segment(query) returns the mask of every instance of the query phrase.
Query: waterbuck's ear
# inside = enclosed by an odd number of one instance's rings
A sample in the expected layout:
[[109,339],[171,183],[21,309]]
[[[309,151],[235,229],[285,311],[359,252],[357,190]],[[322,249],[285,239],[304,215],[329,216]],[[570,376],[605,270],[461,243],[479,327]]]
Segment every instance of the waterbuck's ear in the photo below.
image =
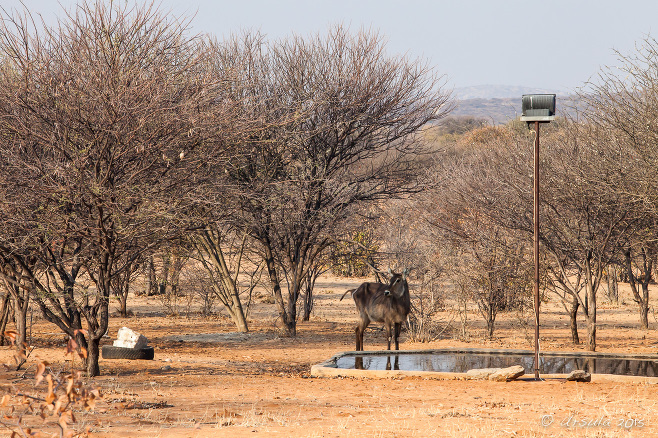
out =
[[389,266],[388,271],[389,276],[392,276],[393,274],[393,273],[390,267]]
[[405,280],[410,271],[410,268],[405,268],[402,273],[402,279]]

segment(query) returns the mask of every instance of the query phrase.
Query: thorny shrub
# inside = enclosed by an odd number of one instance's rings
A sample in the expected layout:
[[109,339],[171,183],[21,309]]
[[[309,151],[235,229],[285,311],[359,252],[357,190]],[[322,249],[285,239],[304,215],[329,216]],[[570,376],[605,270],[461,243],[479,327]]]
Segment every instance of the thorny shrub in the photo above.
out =
[[[28,394],[18,389],[13,385],[9,385],[2,388],[5,393],[0,399],[0,427],[9,430],[12,438],[17,437],[47,437],[56,436],[72,438],[77,437],[89,436],[89,426],[82,431],[75,428],[79,413],[93,410],[96,403],[102,396],[99,389],[83,385],[81,371],[73,371],[69,374],[57,372],[50,368],[48,361],[40,361],[36,366],[34,387],[37,388],[44,380],[47,385],[47,390],[43,393]],[[78,346],[74,340],[70,338],[66,346],[66,355],[77,355],[82,359],[86,358],[86,350]],[[15,332],[6,331],[4,336],[14,343],[16,338]],[[41,423],[40,430],[33,425],[37,422]],[[11,366],[5,365],[6,371],[12,370]]]
[[375,263],[374,258],[379,250],[378,244],[375,241],[373,233],[369,231],[356,231],[351,234],[348,239],[340,241],[332,246],[330,259],[333,274],[348,277],[360,277],[367,276],[371,271],[372,267]]

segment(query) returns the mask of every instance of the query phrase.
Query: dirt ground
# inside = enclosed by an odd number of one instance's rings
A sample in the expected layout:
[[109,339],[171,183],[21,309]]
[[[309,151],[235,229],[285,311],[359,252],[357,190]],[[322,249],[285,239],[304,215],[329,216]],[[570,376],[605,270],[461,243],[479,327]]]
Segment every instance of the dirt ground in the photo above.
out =
[[[658,386],[639,383],[580,383],[556,381],[516,381],[505,383],[404,378],[394,379],[310,378],[310,367],[342,351],[353,350],[356,315],[352,300],[338,301],[344,291],[359,284],[357,279],[325,278],[318,282],[316,309],[310,322],[299,322],[297,338],[283,338],[277,326],[275,305],[260,301],[250,309],[250,334],[238,334],[226,316],[204,318],[194,315],[167,316],[158,297],[135,297],[128,303],[134,314],[129,318],[111,317],[109,335],[114,338],[119,327],[126,326],[145,334],[155,349],[154,361],[101,360],[101,376],[87,383],[102,388],[103,398],[92,412],[76,412],[77,430],[89,429],[92,437],[251,437],[260,436],[303,437],[513,437],[566,437],[658,436]],[[438,319],[450,325],[442,339],[429,343],[412,343],[403,332],[401,350],[452,347],[532,348],[532,322],[531,315],[499,314],[495,340],[483,338],[483,325],[474,308],[468,316],[467,339],[460,338],[460,320],[448,305]],[[658,342],[655,330],[658,324],[652,314],[650,331],[638,329],[638,311],[623,287],[620,304],[611,305],[600,298],[598,343],[600,352],[656,353]],[[64,357],[64,338],[55,327],[37,318],[35,311],[31,331],[31,344],[35,347],[25,369],[0,371],[0,382],[26,394],[43,394],[46,383],[34,387],[34,371],[40,358],[50,361],[49,370],[64,373],[81,365]],[[582,351],[570,342],[567,319],[554,299],[542,306],[541,349],[555,351]],[[44,422],[36,415],[25,414],[22,423],[50,433],[59,433],[52,419]],[[370,330],[365,337],[366,350],[385,349],[382,332]],[[10,363],[13,351],[10,347],[0,347],[0,363]],[[10,415],[11,404],[1,409],[2,415]],[[0,427],[0,435],[12,433]],[[582,321],[581,338],[586,335]],[[109,336],[103,344],[112,344]]]

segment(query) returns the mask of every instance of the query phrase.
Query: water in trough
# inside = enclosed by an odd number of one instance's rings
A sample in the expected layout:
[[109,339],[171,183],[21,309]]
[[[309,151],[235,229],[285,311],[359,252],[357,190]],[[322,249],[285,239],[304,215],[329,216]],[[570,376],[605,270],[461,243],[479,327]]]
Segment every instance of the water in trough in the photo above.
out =
[[[531,373],[534,368],[534,354],[530,352],[524,353],[461,352],[400,352],[370,352],[365,354],[349,353],[342,355],[336,359],[336,367],[344,369],[389,370],[449,372],[464,373],[471,369],[488,368],[504,368],[519,364],[525,368],[527,373]],[[567,374],[574,370],[584,370],[591,373],[654,377],[658,377],[658,355],[655,359],[647,358],[629,358],[625,357],[561,355],[554,353],[540,356],[540,374]]]

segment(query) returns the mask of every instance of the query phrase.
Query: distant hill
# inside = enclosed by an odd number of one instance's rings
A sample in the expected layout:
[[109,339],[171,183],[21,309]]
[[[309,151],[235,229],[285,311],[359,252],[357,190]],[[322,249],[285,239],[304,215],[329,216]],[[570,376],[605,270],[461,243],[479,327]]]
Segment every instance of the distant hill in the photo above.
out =
[[526,94],[557,94],[557,104],[558,114],[565,109],[565,103],[571,105],[574,97],[559,91],[517,86],[505,86],[483,85],[470,87],[456,88],[453,94],[456,100],[456,107],[449,115],[454,117],[469,116],[485,119],[493,125],[504,124],[521,115],[521,95]]
[[555,89],[545,89],[522,86],[496,85],[476,85],[478,86],[460,87],[453,89],[453,95],[457,100],[480,99],[495,99],[516,98],[520,99],[523,94],[556,94],[560,96],[571,94],[565,90]]
[[521,111],[521,97],[516,98],[502,98],[486,99],[480,98],[460,100],[456,101],[456,107],[450,114],[450,116],[458,117],[463,116],[470,116],[485,119],[493,125],[504,124],[520,115]]

